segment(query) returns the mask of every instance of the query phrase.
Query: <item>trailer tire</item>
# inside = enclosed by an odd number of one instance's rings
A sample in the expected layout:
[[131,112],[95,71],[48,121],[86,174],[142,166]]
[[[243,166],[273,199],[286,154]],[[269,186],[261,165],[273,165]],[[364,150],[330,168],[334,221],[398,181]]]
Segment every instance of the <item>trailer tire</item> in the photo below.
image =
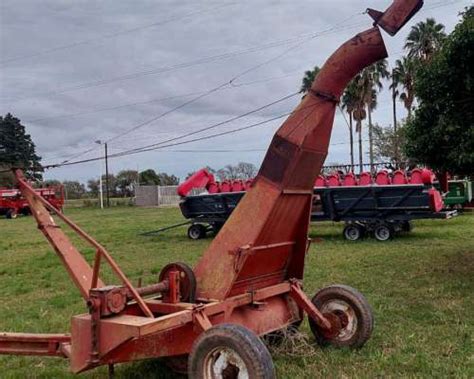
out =
[[312,302],[321,313],[336,315],[341,320],[342,328],[338,335],[329,335],[316,324],[310,317],[309,322],[311,330],[317,342],[320,346],[325,346],[332,345],[338,347],[343,347],[360,348],[369,340],[373,330],[374,322],[372,308],[364,296],[358,291],[350,286],[342,285],[334,285],[322,289],[313,297]]
[[356,241],[362,239],[365,231],[363,227],[359,225],[355,224],[349,224],[344,227],[343,231],[343,235],[346,240],[351,241]]
[[18,215],[18,214],[15,210],[11,209],[9,209],[6,214],[6,218],[9,219],[16,219]]
[[201,224],[192,224],[188,229],[188,237],[193,240],[203,239],[206,235],[206,228]]
[[383,242],[387,241],[393,238],[394,236],[394,231],[393,227],[388,224],[384,223],[375,227],[374,232],[374,236],[376,240]]
[[232,324],[219,324],[208,329],[199,336],[194,343],[189,356],[188,371],[188,377],[195,379],[210,379],[215,377],[234,378],[238,377],[239,373],[246,374],[248,378],[257,379],[272,379],[276,378],[273,362],[270,354],[266,346],[257,335],[250,330],[240,325]]

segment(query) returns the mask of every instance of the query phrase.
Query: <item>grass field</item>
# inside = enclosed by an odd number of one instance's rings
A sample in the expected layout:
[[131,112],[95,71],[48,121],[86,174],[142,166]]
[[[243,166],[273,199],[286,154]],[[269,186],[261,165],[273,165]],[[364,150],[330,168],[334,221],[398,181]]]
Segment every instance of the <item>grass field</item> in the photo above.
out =
[[[370,238],[356,244],[344,241],[341,235],[342,225],[328,223],[311,225],[311,235],[315,240],[308,255],[305,278],[305,290],[312,295],[317,289],[333,283],[344,283],[357,288],[366,295],[374,310],[376,322],[373,338],[360,351],[308,348],[300,358],[279,353],[273,355],[279,378],[310,378],[323,377],[338,378],[401,377],[474,378],[474,215],[464,215],[448,221],[437,220],[417,221],[413,233],[398,236],[395,240],[383,244]],[[68,278],[58,259],[37,229],[31,216],[14,220],[0,220],[0,331],[35,332],[68,332],[70,316],[87,311],[77,291]],[[194,264],[211,240],[189,241],[183,228],[168,231],[158,237],[142,237],[138,233],[181,221],[179,210],[174,208],[148,209],[118,207],[103,211],[95,209],[73,209],[67,213],[110,250],[121,266],[134,282],[143,276],[144,284],[149,283],[165,263],[178,260]],[[0,360],[0,378],[58,378],[69,377],[67,361],[56,358],[47,358],[2,356]],[[117,378],[168,378],[174,376],[160,361],[154,360],[116,366]],[[102,368],[82,375],[81,377],[106,377],[106,370]],[[90,259],[95,251],[85,248],[84,253]],[[309,334],[307,322],[301,329]]]

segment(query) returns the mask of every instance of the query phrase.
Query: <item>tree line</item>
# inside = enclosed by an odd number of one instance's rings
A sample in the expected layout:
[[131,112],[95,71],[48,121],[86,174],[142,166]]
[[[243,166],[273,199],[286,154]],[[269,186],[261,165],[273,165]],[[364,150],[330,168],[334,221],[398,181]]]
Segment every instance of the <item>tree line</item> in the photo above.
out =
[[[253,178],[257,175],[257,168],[254,164],[246,162],[239,162],[238,164],[234,165],[229,164],[219,169],[213,169],[212,167],[206,166],[205,168],[209,173],[213,174],[215,178],[219,181],[240,179],[245,180]],[[186,179],[195,173],[191,172],[187,174]]]
[[[140,172],[136,170],[120,170],[117,175],[111,174],[108,175],[109,193],[111,197],[133,197],[135,193],[135,189],[137,185],[175,185],[179,184],[179,177],[165,173],[158,173],[152,169],[148,169]],[[81,183],[78,181],[67,181],[49,180],[34,184],[38,187],[45,186],[52,186],[63,185],[66,195],[68,199],[93,198],[99,197],[100,189],[100,179],[93,178],[88,180],[86,184]],[[106,175],[102,175],[102,190],[105,195],[106,192],[106,185],[107,179]]]

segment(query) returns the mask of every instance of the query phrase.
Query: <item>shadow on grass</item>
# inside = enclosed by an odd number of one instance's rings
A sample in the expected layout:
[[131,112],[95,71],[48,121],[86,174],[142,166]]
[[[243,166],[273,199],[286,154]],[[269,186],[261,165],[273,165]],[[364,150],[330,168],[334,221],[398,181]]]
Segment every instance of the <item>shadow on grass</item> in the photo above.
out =
[[167,367],[163,360],[159,359],[153,359],[136,362],[131,364],[124,364],[122,367],[118,366],[116,370],[116,378],[139,379],[182,379],[187,377],[185,375],[177,374]]

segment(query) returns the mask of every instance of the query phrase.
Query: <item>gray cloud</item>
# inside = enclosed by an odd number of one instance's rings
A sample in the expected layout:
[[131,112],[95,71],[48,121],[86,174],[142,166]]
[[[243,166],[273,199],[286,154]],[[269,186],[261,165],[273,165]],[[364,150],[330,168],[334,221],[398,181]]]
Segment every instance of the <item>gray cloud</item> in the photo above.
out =
[[[247,83],[269,78],[278,78],[216,92],[111,143],[112,152],[161,141],[235,116],[298,90],[302,73],[316,65],[322,65],[330,53],[347,38],[371,24],[369,17],[359,14],[367,7],[384,8],[391,0],[263,1],[123,1],[5,0],[1,4],[0,50],[0,113],[11,112],[23,120],[38,120],[25,123],[46,163],[54,162],[94,147],[94,140],[111,138],[188,100],[193,96],[142,104],[89,114],[92,110],[207,90],[226,82],[248,69],[282,54],[291,44],[282,45],[159,73],[158,69],[216,55],[239,51],[324,30],[336,25],[336,31],[313,39],[273,61],[238,78],[235,83]],[[113,172],[125,168],[153,168],[183,176],[188,172],[205,165],[218,167],[244,160],[259,164],[265,152],[216,153],[156,151],[113,160],[111,164]],[[228,136],[176,147],[172,150],[241,149],[265,149],[280,121]],[[385,37],[392,61],[400,57],[407,31],[412,24],[428,17],[434,17],[451,31],[457,20],[457,13],[470,2],[466,0],[444,2],[427,0],[423,11],[395,38]],[[339,112],[336,117],[328,161],[348,162],[348,145],[341,145],[349,139],[345,123]],[[227,130],[261,121],[292,109],[297,104],[297,98],[204,134]],[[98,174],[100,162],[51,170],[46,176],[53,178],[77,178],[84,180]],[[381,93],[375,121],[387,126],[391,120],[390,96],[385,90]],[[83,158],[102,154],[99,146]],[[53,118],[61,115],[78,113],[83,115]],[[125,76],[135,76],[127,80],[111,80]],[[400,117],[406,113],[399,105]],[[343,29],[342,25],[350,25],[352,29]],[[71,90],[82,85],[87,88]],[[54,48],[74,44],[67,48]]]

